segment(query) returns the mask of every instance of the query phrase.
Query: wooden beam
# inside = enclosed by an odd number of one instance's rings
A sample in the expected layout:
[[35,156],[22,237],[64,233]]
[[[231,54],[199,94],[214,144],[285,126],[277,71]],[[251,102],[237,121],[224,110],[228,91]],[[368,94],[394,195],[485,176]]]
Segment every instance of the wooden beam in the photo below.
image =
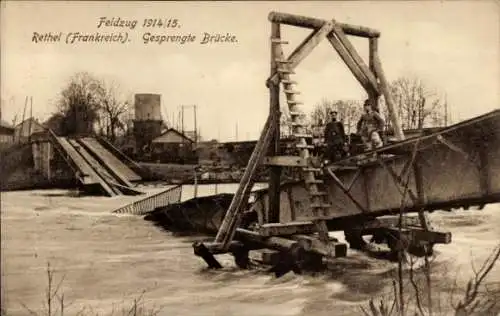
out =
[[264,160],[264,164],[272,166],[297,167],[307,167],[308,165],[307,160],[301,157],[297,156],[272,156],[270,157],[265,157]]
[[216,259],[209,249],[201,242],[195,242],[194,244],[193,242],[193,247],[195,255],[196,255],[204,259],[204,260],[211,269],[220,269],[223,267],[222,266]]
[[345,34],[339,26],[335,22],[333,25],[333,33],[334,33],[358,66],[363,74],[367,79],[370,83],[370,87],[372,91],[366,91],[369,93],[377,93],[378,95],[379,90],[377,81],[375,77],[370,70],[366,64],[359,55],[354,47],[347,38]]
[[[279,222],[280,204],[280,190],[281,166],[270,166],[269,193],[269,204],[268,215],[264,217],[270,222]],[[279,97],[280,89],[279,84],[269,84],[270,102],[270,110],[269,115],[276,125],[276,129],[272,138],[268,154],[272,156],[278,155],[280,148],[279,144],[280,138],[280,130],[279,126],[280,106]],[[281,59],[282,52],[280,43],[271,43],[271,54],[270,72],[271,74],[276,73],[279,66],[276,61],[277,59]],[[280,25],[277,23],[272,23],[271,28],[271,39],[281,39]]]
[[334,182],[343,192],[356,206],[362,213],[367,213],[367,211],[352,195],[349,191],[349,190],[345,188],[341,180],[337,177],[333,171],[328,168],[327,167],[327,171],[334,181]]
[[413,165],[413,170],[417,195],[417,201],[419,209],[418,214],[420,221],[421,226],[426,230],[430,229],[428,220],[423,208],[425,204],[425,194],[424,189],[423,176],[421,168],[421,161],[419,153],[417,153]]
[[221,243],[224,251],[228,248],[241,219],[241,211],[243,206],[247,203],[251,189],[253,186],[255,180],[254,176],[257,168],[269,147],[270,141],[274,133],[275,125],[273,121],[269,116],[264,127],[264,128],[251,156],[246,169],[242,177],[238,188],[232,200],[229,208],[225,216],[215,239],[215,243]]
[[316,226],[312,222],[308,221],[309,222],[300,222],[278,223],[273,223],[261,225],[258,229],[259,234],[266,237],[273,236],[287,236],[295,234],[311,234],[316,232]]
[[369,80],[365,76],[362,71],[353,59],[349,53],[339,40],[332,33],[327,37],[330,43],[350,70],[354,76],[366,91],[370,91],[374,90]]
[[[405,180],[407,175],[403,175],[403,178],[397,175],[397,174],[393,169],[380,159],[378,159],[379,165],[383,167],[389,174],[392,178],[396,187],[402,196],[404,193],[404,178]],[[415,194],[411,188],[408,188],[407,192],[414,204],[414,205],[418,206],[419,204],[417,196]]]
[[303,42],[295,49],[287,60],[291,62],[289,65],[291,69],[294,69],[306,56],[310,54],[315,47],[324,39],[326,38],[328,34],[332,31],[335,25],[334,21],[329,21],[324,23],[322,27],[315,31]]
[[[429,231],[424,229],[414,228],[405,228],[401,230],[402,234],[408,236],[412,242],[426,242],[434,244],[434,243],[441,244],[447,244],[451,243],[452,235],[450,232],[445,232]],[[390,233],[394,236],[398,236],[399,232],[399,228],[389,228]]]
[[238,238],[244,241],[249,242],[261,243],[267,248],[280,251],[287,251],[296,246],[299,242],[290,239],[279,237],[266,237],[262,236],[258,233],[247,229],[237,228],[236,233]]
[[[268,16],[269,21],[276,23],[284,24],[301,27],[313,29],[317,29],[322,27],[325,21],[320,19],[298,15],[289,14],[287,13],[271,12]],[[369,28],[361,26],[354,25],[343,23],[339,23],[339,25],[346,34],[355,36],[366,37],[380,37],[380,32],[374,29]]]
[[320,240],[316,237],[308,235],[293,235],[291,238],[299,242],[300,245],[307,251],[313,252],[324,256],[328,258],[345,257],[347,253],[347,245],[344,243],[340,243],[336,241],[329,240],[325,242]]
[[405,137],[400,123],[399,118],[396,112],[394,102],[390,93],[389,89],[389,85],[386,80],[382,67],[378,54],[374,55],[374,67],[376,74],[380,81],[380,87],[381,91],[384,96],[385,101],[394,130],[397,139],[401,141],[405,139]]
[[[306,56],[310,54],[315,47],[331,32],[334,26],[334,22],[328,21],[323,24],[319,29],[314,31],[293,51],[287,60],[288,61],[287,66],[288,70],[293,70]],[[270,80],[273,82],[277,82],[278,78],[278,73],[276,72],[272,74]]]
[[[375,70],[375,56],[377,55],[378,47],[378,38],[370,38],[369,41],[369,68],[371,72],[375,77],[376,81],[378,78],[377,74]],[[378,101],[380,94],[380,87],[379,90],[376,94],[372,91],[368,93],[369,99],[371,102],[371,104],[375,105],[377,110],[379,110],[379,106]]]
[[253,250],[249,252],[249,257],[253,260],[261,263],[266,265],[270,265],[274,266],[278,264],[281,258],[281,252],[274,250],[268,249],[264,248],[266,249]]

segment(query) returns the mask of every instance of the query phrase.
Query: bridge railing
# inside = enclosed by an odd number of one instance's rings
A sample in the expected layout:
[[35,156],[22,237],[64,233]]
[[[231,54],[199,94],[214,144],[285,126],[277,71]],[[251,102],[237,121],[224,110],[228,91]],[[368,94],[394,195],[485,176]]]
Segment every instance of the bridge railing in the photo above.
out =
[[180,202],[182,194],[182,185],[178,185],[173,187],[140,200],[129,204],[119,208],[113,211],[113,213],[129,214],[136,215],[144,215],[155,210],[155,209]]

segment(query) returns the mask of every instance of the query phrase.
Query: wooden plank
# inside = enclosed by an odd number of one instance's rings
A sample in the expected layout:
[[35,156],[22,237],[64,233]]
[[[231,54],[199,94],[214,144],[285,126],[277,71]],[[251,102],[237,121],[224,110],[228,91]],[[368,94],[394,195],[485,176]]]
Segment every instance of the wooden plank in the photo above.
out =
[[316,228],[314,224],[309,221],[304,222],[299,222],[277,223],[272,223],[261,225],[257,230],[260,235],[268,237],[271,236],[284,236],[296,234],[310,234],[316,232]]
[[122,180],[124,185],[131,186],[130,181],[137,181],[141,179],[133,170],[122,161],[114,154],[102,145],[96,138],[90,137],[84,137],[79,139],[86,147],[88,149],[94,153],[106,166]]
[[347,245],[344,243],[338,243],[340,242],[330,240],[326,242],[321,241],[317,237],[306,235],[294,235],[290,238],[299,242],[306,251],[310,251],[324,256],[328,258],[345,257],[347,253]]
[[267,248],[280,251],[288,251],[294,247],[298,246],[298,242],[296,241],[281,237],[265,237],[256,232],[240,228],[236,228],[236,234],[238,238],[244,240],[242,241],[260,243]]
[[[135,174],[137,180],[141,180],[143,175],[149,174],[149,171],[126,155],[107,140],[104,138],[99,136],[95,136],[95,138],[101,145],[126,164]],[[129,178],[130,181],[136,181],[135,179]]]
[[250,258],[255,261],[268,265],[275,265],[279,263],[281,255],[279,251],[274,250],[264,248],[266,249],[253,250],[249,252],[249,258]]
[[351,165],[330,165],[326,168],[333,170],[331,171],[342,170],[356,170],[360,169],[360,167]]
[[270,157],[265,157],[264,160],[264,164],[269,165],[281,166],[286,167],[307,167],[308,165],[307,160],[301,157],[297,156],[274,156]]
[[[313,29],[317,29],[322,27],[325,22],[325,20],[315,18],[292,14],[275,12],[271,12],[268,16],[268,20],[275,23],[278,23],[307,28]],[[369,28],[350,24],[343,23],[339,23],[339,25],[346,34],[355,36],[366,37],[380,37],[380,32],[374,29]]]
[[[444,232],[430,231],[422,229],[414,228],[406,228],[402,229],[402,233],[407,236],[411,241],[416,242],[423,242],[439,244],[447,244],[451,243],[452,238],[452,234],[449,232]],[[398,236],[399,234],[399,228],[389,228],[391,235]]]
[[98,177],[100,185],[110,194],[111,192],[115,193],[112,196],[120,194],[120,191],[114,186],[109,183],[113,182],[114,178],[101,166],[99,162],[94,159],[89,152],[74,139],[69,139],[68,141],[81,156],[89,165],[93,169],[95,173]]
[[64,137],[55,137],[56,140],[64,152],[74,164],[77,168],[81,174],[80,178],[83,179],[83,184],[92,184],[99,183],[99,179],[96,173],[91,167],[68,141],[68,139]]
[[89,138],[80,138],[78,140],[79,144],[83,146],[87,151],[94,153],[94,154],[102,164],[106,166],[109,171],[114,175],[119,184],[123,185],[127,187],[132,187],[132,185],[124,174],[125,174],[125,170],[120,167],[127,167],[116,158],[107,151],[96,141]]

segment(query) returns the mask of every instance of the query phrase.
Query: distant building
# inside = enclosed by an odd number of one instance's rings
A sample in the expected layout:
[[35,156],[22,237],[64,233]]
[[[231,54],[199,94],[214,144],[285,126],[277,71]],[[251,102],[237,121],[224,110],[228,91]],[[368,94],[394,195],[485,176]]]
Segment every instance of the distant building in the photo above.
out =
[[5,122],[0,120],[0,143],[2,147],[8,146],[9,145],[13,143],[14,134],[15,128],[9,124]]
[[135,147],[138,154],[140,157],[144,153],[151,144],[153,140],[161,135],[164,124],[161,117],[161,94],[142,93],[140,94],[135,94],[134,99],[134,103],[135,113],[133,123],[134,128],[133,128],[135,139]]
[[163,162],[182,163],[188,160],[190,161],[194,159],[195,154],[194,149],[194,140],[193,140],[180,132],[172,128],[170,128],[157,137],[152,140],[151,145],[152,158],[157,161]]
[[38,122],[38,120],[32,117],[27,119],[15,126],[14,137],[14,142],[19,143],[23,143],[27,142],[31,140],[37,140],[45,138],[46,133],[46,129],[43,125]]

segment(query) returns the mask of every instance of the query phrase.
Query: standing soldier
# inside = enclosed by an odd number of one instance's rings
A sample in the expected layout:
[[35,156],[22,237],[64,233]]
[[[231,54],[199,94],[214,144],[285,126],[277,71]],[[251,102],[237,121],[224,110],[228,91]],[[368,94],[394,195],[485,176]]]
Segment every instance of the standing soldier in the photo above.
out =
[[378,112],[374,111],[368,99],[363,104],[364,109],[364,113],[361,117],[357,124],[357,131],[360,135],[367,151],[383,146],[382,140],[379,133],[383,130],[385,122]]
[[341,158],[345,156],[344,146],[346,143],[346,137],[343,124],[337,120],[337,111],[330,111],[330,121],[326,126],[324,133],[324,138],[327,145],[327,152],[326,156],[330,161],[334,161]]

